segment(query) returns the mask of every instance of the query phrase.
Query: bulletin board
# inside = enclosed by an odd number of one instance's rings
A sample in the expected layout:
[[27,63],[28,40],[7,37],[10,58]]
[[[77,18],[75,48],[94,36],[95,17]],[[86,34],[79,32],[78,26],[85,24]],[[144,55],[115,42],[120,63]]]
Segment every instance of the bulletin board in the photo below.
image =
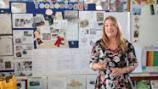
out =
[[[104,18],[110,15],[115,16],[120,24],[123,35],[126,39],[130,41],[130,13],[126,11],[128,7],[126,7],[127,2],[120,2],[126,6],[121,7],[116,9],[115,2],[111,2],[112,6],[110,7],[112,12],[106,12],[104,9],[100,10],[95,10],[95,4],[89,4],[86,8],[83,8],[83,4],[81,1],[78,5],[78,2],[70,2],[65,4],[62,2],[58,3],[42,2],[29,2],[21,1],[23,2],[10,1],[11,8],[4,10],[4,11],[12,14],[12,24],[14,48],[14,53],[17,64],[16,62],[16,70],[21,70],[24,66],[18,66],[25,63],[29,64],[28,68],[28,73],[29,74],[25,73],[27,69],[22,70],[23,72],[19,72],[19,74],[30,75],[34,74],[40,75],[38,74],[45,75],[50,75],[56,73],[64,74],[62,73],[70,74],[74,73],[75,74],[94,74],[97,72],[92,71],[89,67],[90,56],[91,48],[96,40],[101,39],[101,32]],[[51,32],[59,33],[67,39],[65,42],[62,42],[63,37],[60,41],[50,39],[50,36],[56,36],[56,34],[52,34]],[[29,39],[29,43],[23,44],[27,46],[20,46],[15,40],[21,39],[22,40],[25,38],[25,41],[22,41],[23,42],[27,41],[27,38],[34,37],[33,39]],[[20,50],[24,54],[21,56],[15,54],[20,52],[15,49],[19,47],[25,48]],[[28,24],[18,23],[17,19],[26,20],[21,22],[28,22]],[[60,44],[49,46],[47,45],[52,45],[52,41],[58,44],[61,40]],[[45,46],[41,46],[39,45],[46,42]],[[16,38],[18,33],[23,34]],[[24,49],[28,48],[27,55]],[[67,5],[63,8],[62,5]],[[25,60],[27,61],[21,61],[21,59]],[[45,22],[45,26],[41,26],[44,24]],[[120,12],[115,12],[117,10]],[[30,71],[33,72],[34,73],[30,73]],[[106,7],[107,11],[110,11],[107,9]],[[61,30],[61,34],[59,30]],[[39,40],[39,38],[43,40]],[[60,7],[56,6],[59,5]],[[33,47],[31,47],[34,46],[34,50]]]

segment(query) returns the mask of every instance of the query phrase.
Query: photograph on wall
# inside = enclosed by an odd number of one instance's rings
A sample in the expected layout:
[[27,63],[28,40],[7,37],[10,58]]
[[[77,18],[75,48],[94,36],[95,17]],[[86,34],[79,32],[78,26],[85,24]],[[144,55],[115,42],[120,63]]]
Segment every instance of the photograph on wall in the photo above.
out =
[[15,45],[22,44],[20,45],[25,44],[33,44],[34,40],[32,39],[34,39],[33,30],[32,29],[30,30],[31,29],[25,30],[21,30],[23,29],[19,30],[13,30],[14,43]]
[[[79,28],[83,28],[82,29],[90,27],[91,23],[91,20],[94,20],[92,19],[93,17],[93,11],[79,11]],[[94,18],[95,20],[95,17]]]
[[17,60],[16,66],[16,70],[19,71],[32,71],[32,61],[28,60]]
[[31,76],[33,77],[28,77],[28,89],[47,89],[47,77],[45,76],[35,77],[37,76]]
[[25,45],[15,45],[14,48],[14,56],[17,58],[31,58],[32,56],[33,48],[34,50],[33,44],[29,44]]
[[32,76],[32,61],[28,59],[23,59],[25,60],[16,60],[15,67],[17,77],[18,76]]
[[12,18],[13,16],[12,20],[13,24],[13,28],[33,28],[33,14],[12,14]]
[[73,22],[71,23],[75,22],[78,22],[78,18],[79,20],[78,15],[78,11],[74,11],[66,10],[64,12],[64,19],[65,19],[69,22]]
[[9,1],[11,0],[0,0],[0,9],[8,9],[9,7]]
[[71,75],[67,77],[67,89],[86,89],[86,79],[85,75]]
[[46,22],[44,16],[45,15],[39,14],[35,14],[37,15],[33,17],[33,27],[36,27],[41,26],[46,24]]
[[0,20],[1,18],[0,25],[0,34],[12,34],[12,30],[11,21],[11,14],[0,14]]
[[0,40],[1,46],[0,51],[0,55],[13,55],[13,41],[12,43],[13,37],[11,36],[0,36]]
[[14,13],[26,13],[26,3],[24,3],[12,2],[11,5],[11,12]]
[[102,27],[103,26],[104,18],[104,12],[96,12],[96,20],[98,24],[98,25]]
[[0,56],[0,70],[13,70],[14,69],[13,56]]

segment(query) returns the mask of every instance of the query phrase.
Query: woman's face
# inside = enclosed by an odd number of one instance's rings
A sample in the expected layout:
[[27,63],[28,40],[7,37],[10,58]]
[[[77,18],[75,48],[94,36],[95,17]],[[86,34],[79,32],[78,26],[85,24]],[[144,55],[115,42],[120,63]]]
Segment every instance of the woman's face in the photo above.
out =
[[105,25],[105,29],[104,30],[106,34],[109,38],[115,38],[117,34],[118,29],[117,28],[115,24],[111,19],[107,19],[104,24]]

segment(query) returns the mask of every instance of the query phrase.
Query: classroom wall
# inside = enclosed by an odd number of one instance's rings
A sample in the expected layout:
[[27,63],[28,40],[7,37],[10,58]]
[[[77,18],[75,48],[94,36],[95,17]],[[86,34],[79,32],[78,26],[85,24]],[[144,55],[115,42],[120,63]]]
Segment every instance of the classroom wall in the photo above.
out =
[[[128,40],[134,45],[139,65],[133,73],[155,72],[157,73],[158,71],[156,70],[157,66],[146,66],[146,51],[152,51],[157,52],[157,29],[158,13],[156,8],[155,13],[151,15],[150,10],[148,7],[143,7],[139,6],[139,3],[131,2],[133,4],[129,13],[128,0],[120,2],[120,7],[115,6],[115,2],[111,2],[111,7],[108,5],[101,9],[97,10],[94,3],[90,3],[88,0],[86,4],[86,9],[83,8],[83,4],[81,2],[79,8],[74,6],[79,4],[72,1],[70,4],[75,7],[71,8],[64,8],[53,7],[53,3],[49,4],[50,0],[48,0],[49,2],[28,2],[24,1],[20,2],[14,0],[8,3],[9,1],[5,6],[1,6],[0,2],[0,20],[4,20],[0,22],[0,44],[1,42],[0,51],[0,70],[7,71],[13,70],[17,77],[19,83],[23,82],[23,87],[28,87],[28,89],[38,89],[42,87],[42,89],[71,89],[75,88],[82,89],[92,89],[94,86],[95,79],[97,75],[97,72],[90,69],[89,65],[90,57],[90,53],[93,45],[95,41],[101,38],[101,32],[104,18],[110,15],[115,16],[120,24],[123,35]],[[36,83],[42,83],[36,87],[25,84],[36,81]],[[134,9],[136,4],[136,7],[147,8],[149,9],[149,11],[142,9],[142,14],[139,13],[139,8]],[[73,84],[80,84],[77,86],[73,86]],[[4,2],[6,0],[2,0],[1,2]],[[46,7],[51,5],[52,7]]]

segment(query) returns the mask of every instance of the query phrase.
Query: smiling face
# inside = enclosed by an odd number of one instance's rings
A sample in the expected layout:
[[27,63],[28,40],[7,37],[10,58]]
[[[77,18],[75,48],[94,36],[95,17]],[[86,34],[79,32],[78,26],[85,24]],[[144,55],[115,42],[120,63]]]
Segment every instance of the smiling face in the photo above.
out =
[[115,22],[113,20],[109,19],[107,19],[104,24],[104,28],[105,34],[106,34],[108,38],[116,38],[118,31],[118,29]]

